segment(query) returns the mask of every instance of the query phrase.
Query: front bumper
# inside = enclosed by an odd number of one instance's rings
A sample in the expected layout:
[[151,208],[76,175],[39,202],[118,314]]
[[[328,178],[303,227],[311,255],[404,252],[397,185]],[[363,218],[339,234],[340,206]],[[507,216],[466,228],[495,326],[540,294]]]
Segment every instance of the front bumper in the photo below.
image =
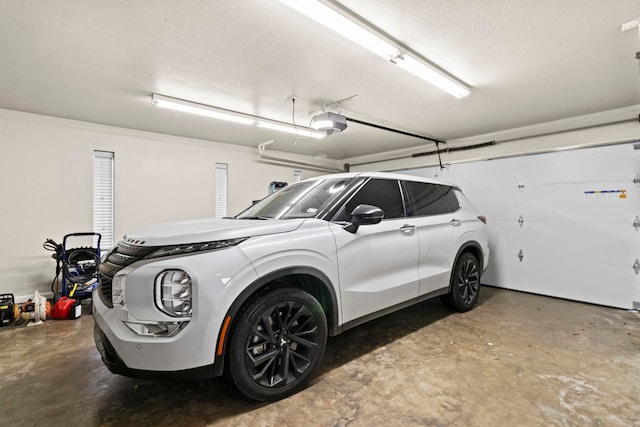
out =
[[[217,355],[218,336],[227,311],[236,295],[230,290],[234,283],[255,280],[256,275],[242,252],[235,247],[220,251],[177,257],[169,257],[147,262],[135,263],[114,275],[113,286],[125,295],[122,301],[110,308],[100,296],[100,288],[95,289],[93,297],[96,345],[106,366],[114,373],[136,377],[208,377],[221,375],[223,365],[222,355]],[[192,276],[194,309],[193,316],[186,318],[173,318],[160,311],[154,304],[154,280],[163,270],[180,268]],[[170,322],[188,320],[177,334],[169,336],[154,336],[137,333],[128,326],[133,323],[152,324],[156,322]]]
[[125,376],[137,378],[158,380],[161,379],[173,380],[178,379],[196,379],[209,378],[221,375],[221,370],[216,368],[213,364],[196,368],[177,371],[169,371],[165,372],[159,371],[153,371],[129,368],[119,356],[114,348],[111,344],[102,330],[96,324],[94,327],[94,339],[102,360],[106,367],[113,373]]
[[205,332],[208,325],[199,325],[193,321],[183,330],[174,337],[153,337],[137,335],[122,322],[117,309],[106,307],[100,298],[94,294],[94,338],[104,364],[114,373],[137,378],[160,378],[210,377],[218,375],[216,371],[222,372],[221,366],[214,366],[214,354],[218,328],[212,327],[209,333]]

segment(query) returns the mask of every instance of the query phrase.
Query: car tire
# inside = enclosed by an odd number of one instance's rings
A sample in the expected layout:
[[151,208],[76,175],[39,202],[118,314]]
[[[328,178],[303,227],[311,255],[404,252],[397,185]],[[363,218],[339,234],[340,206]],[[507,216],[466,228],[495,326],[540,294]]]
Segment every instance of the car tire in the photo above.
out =
[[284,398],[301,390],[316,369],[324,353],[327,337],[327,324],[325,315],[321,305],[313,296],[301,290],[293,288],[280,288],[263,295],[245,305],[237,317],[237,322],[232,331],[228,356],[229,377],[238,390],[250,399],[261,401],[271,401]]
[[450,289],[449,293],[441,297],[442,301],[450,307],[461,312],[465,312],[471,310],[476,304],[478,300],[480,288],[480,276],[481,276],[479,263],[476,257],[472,253],[464,252],[457,260],[451,275]]

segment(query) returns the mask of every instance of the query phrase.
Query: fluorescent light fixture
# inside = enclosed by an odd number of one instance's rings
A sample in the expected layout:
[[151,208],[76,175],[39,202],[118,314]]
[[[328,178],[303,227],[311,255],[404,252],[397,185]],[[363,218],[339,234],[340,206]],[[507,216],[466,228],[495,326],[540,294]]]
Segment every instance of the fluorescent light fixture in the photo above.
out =
[[255,120],[235,114],[213,107],[201,104],[199,104],[175,98],[167,97],[162,95],[152,94],[152,103],[156,106],[208,117],[216,119],[249,125],[254,124]]
[[274,130],[278,131],[316,139],[321,139],[326,136],[326,132],[318,132],[304,127],[294,126],[286,124],[282,124],[260,120],[256,122],[257,127]]
[[389,59],[397,54],[398,48],[380,37],[373,32],[357,22],[349,16],[341,13],[327,4],[314,0],[281,0],[283,3],[323,25],[338,33],[384,59]]
[[355,16],[341,9],[333,3],[326,0],[279,0],[283,3],[379,56],[396,64],[402,68],[458,98],[466,97],[470,92],[469,88],[465,85],[409,52],[405,51],[398,43],[390,40],[381,31],[362,22]]
[[152,94],[152,103],[157,106],[160,107],[221,120],[273,130],[316,139],[321,139],[326,136],[326,132],[321,132],[308,128],[287,123],[225,109],[180,99],[157,94]]

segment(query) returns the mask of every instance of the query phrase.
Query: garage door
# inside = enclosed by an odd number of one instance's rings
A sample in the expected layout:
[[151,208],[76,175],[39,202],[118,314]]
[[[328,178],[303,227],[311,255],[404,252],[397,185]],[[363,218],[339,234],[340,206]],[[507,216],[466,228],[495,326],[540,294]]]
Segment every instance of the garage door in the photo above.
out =
[[640,155],[640,143],[564,151],[496,160],[456,164],[441,172],[438,167],[407,171],[412,174],[450,180],[460,185],[481,214],[487,215],[492,259],[482,282],[495,286],[628,309],[640,306]]

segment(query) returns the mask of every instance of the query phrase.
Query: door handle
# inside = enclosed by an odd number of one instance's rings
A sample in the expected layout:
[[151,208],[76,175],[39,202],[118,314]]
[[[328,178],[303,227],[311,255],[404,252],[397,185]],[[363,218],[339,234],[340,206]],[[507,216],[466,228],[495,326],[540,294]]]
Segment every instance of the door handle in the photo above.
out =
[[412,233],[415,229],[416,228],[415,225],[404,224],[400,229],[401,232],[406,233]]
[[452,219],[450,222],[451,225],[454,226],[460,226],[462,223],[462,221],[457,219]]

